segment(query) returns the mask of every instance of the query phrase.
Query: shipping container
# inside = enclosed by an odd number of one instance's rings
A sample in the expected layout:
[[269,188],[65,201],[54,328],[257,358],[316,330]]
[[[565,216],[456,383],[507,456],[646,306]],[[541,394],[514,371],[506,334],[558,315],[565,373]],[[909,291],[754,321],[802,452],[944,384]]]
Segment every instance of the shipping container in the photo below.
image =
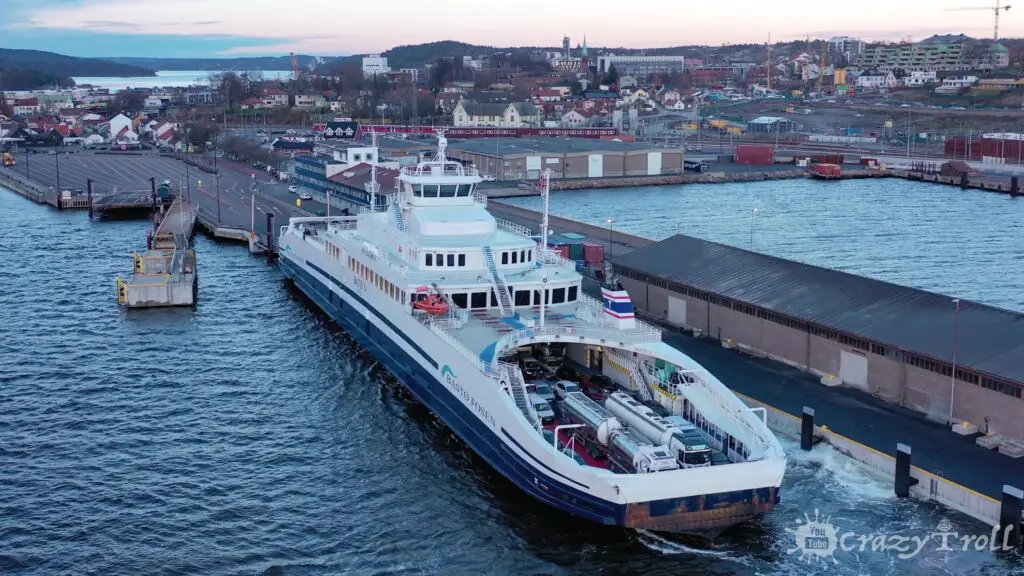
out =
[[811,176],[821,179],[839,179],[842,173],[841,166],[837,164],[818,163],[811,166]]
[[735,162],[739,164],[756,165],[771,165],[774,161],[774,147],[763,145],[737,145],[736,150]]
[[564,258],[569,259],[570,255],[570,250],[569,245],[565,244],[559,244],[556,246],[552,246],[552,249],[556,251],[560,256]]
[[584,260],[585,254],[585,248],[583,243],[578,243],[569,245],[569,258],[573,260]]
[[586,236],[578,233],[567,232],[562,234],[562,237],[572,241],[582,241],[586,239]]
[[811,162],[814,163],[843,165],[844,160],[844,156],[839,154],[816,154],[810,156]]
[[604,245],[596,242],[583,242],[584,250],[584,258],[587,263],[593,265],[599,265],[604,261],[605,249]]

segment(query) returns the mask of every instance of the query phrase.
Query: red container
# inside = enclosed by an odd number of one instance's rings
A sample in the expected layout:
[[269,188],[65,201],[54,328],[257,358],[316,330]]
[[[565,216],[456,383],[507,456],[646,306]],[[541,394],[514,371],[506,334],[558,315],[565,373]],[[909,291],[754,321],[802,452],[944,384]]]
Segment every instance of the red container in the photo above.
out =
[[737,145],[736,150],[735,162],[739,164],[758,165],[769,165],[774,163],[774,147],[763,145]]
[[569,259],[570,255],[570,249],[569,245],[563,244],[562,245],[552,246],[552,247],[558,254],[567,259]]
[[583,243],[584,247],[584,259],[588,264],[593,265],[602,263],[604,261],[605,253],[605,248],[603,244],[588,241]]
[[844,156],[839,154],[817,154],[815,155],[811,155],[811,160],[813,163],[832,164],[842,165],[844,161]]
[[841,176],[841,166],[837,164],[832,164],[818,163],[811,166],[812,171],[819,176],[827,178],[837,178]]

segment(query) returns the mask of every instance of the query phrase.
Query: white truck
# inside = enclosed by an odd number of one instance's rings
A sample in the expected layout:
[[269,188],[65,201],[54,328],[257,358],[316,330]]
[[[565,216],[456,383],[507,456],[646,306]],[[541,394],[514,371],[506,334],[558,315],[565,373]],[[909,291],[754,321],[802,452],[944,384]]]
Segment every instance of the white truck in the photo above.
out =
[[676,422],[671,422],[658,415],[652,410],[624,392],[614,392],[605,400],[605,408],[619,420],[638,432],[657,446],[666,446],[676,458],[682,468],[706,467],[711,465],[712,458],[711,449],[699,432],[694,427],[687,425],[681,426]]

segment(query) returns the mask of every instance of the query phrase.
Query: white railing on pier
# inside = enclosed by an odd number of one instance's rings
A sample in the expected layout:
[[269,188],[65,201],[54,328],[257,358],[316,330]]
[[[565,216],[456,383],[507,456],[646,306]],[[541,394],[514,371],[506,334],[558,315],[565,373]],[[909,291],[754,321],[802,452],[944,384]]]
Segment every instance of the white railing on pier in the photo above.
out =
[[502,219],[496,217],[495,221],[499,229],[502,229],[510,232],[527,236],[532,236],[532,232],[530,228]]

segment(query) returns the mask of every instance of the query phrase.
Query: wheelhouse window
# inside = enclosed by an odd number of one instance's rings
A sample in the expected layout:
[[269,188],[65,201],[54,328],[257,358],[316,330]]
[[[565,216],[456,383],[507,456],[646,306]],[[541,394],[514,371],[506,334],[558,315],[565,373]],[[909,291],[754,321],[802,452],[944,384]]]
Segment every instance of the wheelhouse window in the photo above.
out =
[[458,189],[458,185],[440,185],[440,197],[447,198],[455,197]]
[[531,300],[531,291],[527,290],[515,290],[514,305],[517,306],[531,306],[530,298]]
[[509,263],[509,253],[507,252],[502,252],[501,255],[501,264],[505,265]]
[[431,253],[426,253],[425,258],[425,266],[433,266],[433,254]]
[[447,261],[446,263],[448,267],[455,267],[455,255],[453,254],[447,254]]
[[443,254],[437,253],[435,257],[436,266],[444,266]]
[[527,262],[532,262],[532,250],[527,250],[526,254],[527,256]]
[[578,287],[574,285],[568,288],[568,292],[567,299],[568,302],[573,302],[577,300],[578,296]]
[[468,294],[464,293],[457,293],[452,295],[452,302],[457,306],[464,309],[467,308]]
[[565,288],[556,288],[552,290],[552,294],[551,298],[552,304],[559,304],[565,302],[566,290]]
[[461,267],[465,267],[466,265],[466,254],[458,254],[458,266]]
[[517,264],[518,262],[518,253],[513,251],[511,254],[511,263],[513,264]]

